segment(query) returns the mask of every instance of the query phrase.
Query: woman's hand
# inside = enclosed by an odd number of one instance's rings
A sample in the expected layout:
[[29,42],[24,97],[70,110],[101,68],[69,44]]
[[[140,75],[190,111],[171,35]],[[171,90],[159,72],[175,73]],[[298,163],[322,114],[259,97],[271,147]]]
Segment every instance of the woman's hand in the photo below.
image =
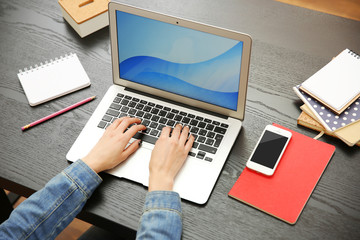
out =
[[[97,173],[106,170],[111,169],[115,167],[119,164],[124,161],[133,153],[138,149],[140,144],[140,140],[136,140],[126,148],[125,148],[129,142],[132,137],[139,131],[145,130],[147,128],[143,125],[136,125],[141,123],[140,119],[127,117],[122,118],[118,119],[105,130],[105,132],[98,142],[90,152],[87,156],[82,159],[85,163]],[[127,130],[126,130],[131,124],[132,126]]]
[[149,191],[162,190],[172,190],[173,188],[174,180],[177,174],[183,165],[194,142],[194,138],[191,134],[188,139],[189,127],[185,125],[184,129],[179,123],[173,130],[171,136],[170,135],[171,127],[166,127],[162,129],[162,132],[153,149],[149,166],[150,175],[149,178]]

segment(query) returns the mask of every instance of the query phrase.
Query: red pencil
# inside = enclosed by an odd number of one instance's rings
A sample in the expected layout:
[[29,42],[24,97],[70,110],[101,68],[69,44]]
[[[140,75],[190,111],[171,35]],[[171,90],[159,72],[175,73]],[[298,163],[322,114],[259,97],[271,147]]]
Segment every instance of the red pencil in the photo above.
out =
[[88,102],[93,100],[97,96],[93,96],[93,97],[88,98],[81,101],[65,108],[47,116],[31,123],[21,128],[23,131],[29,128],[39,124],[50,119],[55,117],[59,115],[75,108]]

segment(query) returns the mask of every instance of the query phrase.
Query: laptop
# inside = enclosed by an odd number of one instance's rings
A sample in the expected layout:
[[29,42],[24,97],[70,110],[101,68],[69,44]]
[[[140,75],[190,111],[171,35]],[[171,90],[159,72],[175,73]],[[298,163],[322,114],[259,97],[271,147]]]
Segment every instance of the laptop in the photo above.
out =
[[207,202],[230,151],[240,131],[244,117],[251,46],[251,37],[245,34],[199,23],[114,2],[109,3],[109,16],[111,47],[113,82],[89,120],[67,154],[66,159],[73,162],[87,155],[103,134],[105,130],[114,120],[123,116],[139,117],[147,127],[146,131],[137,133],[132,141],[141,138],[143,142],[141,148],[126,161],[107,173],[148,186],[149,171],[148,167],[152,150],[163,126],[173,127],[178,123],[189,126],[191,133],[196,139],[185,163],[175,179],[174,189],[182,198],[198,204],[203,204]]

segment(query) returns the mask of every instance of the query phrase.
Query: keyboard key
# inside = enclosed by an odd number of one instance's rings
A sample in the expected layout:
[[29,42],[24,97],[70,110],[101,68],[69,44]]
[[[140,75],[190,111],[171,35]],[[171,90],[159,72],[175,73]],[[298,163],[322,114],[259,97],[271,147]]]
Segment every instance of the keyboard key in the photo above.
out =
[[201,122],[199,122],[198,127],[201,128],[205,128],[206,124],[207,123]]
[[121,98],[124,97],[124,94],[119,93],[118,92],[117,97]]
[[121,105],[114,103],[113,102],[110,106],[110,108],[117,110],[120,110],[121,106]]
[[156,128],[160,131],[165,127],[167,127],[163,124],[158,124],[160,125]]
[[136,106],[137,103],[133,101],[129,103],[128,106],[132,108]]
[[163,110],[162,110],[157,114],[162,117],[166,116],[167,112]]
[[129,115],[135,115],[136,111],[135,109],[130,109],[128,112]]
[[160,109],[154,108],[151,110],[152,115],[153,114],[158,114],[159,110]]
[[209,157],[205,157],[205,161],[213,162],[212,161],[213,159]]
[[183,123],[188,124],[190,122],[190,118],[186,117],[185,116],[182,120]]
[[127,95],[125,95],[125,99],[130,100],[132,99],[132,97]]
[[215,137],[215,133],[214,132],[210,132],[210,130],[207,135],[208,138],[214,138]]
[[217,150],[216,148],[212,147],[202,144],[200,144],[198,148],[200,150],[211,153],[211,154],[215,154]]
[[151,129],[150,135],[155,136],[157,136],[159,133],[159,131],[155,129],[153,129],[152,131]]
[[194,157],[196,156],[196,154],[192,152],[188,152],[190,153],[187,155]]
[[186,116],[190,118],[195,118],[195,115],[194,114],[190,114],[190,113]]
[[143,142],[147,142],[153,144],[155,144],[157,140],[158,139],[152,136],[146,135],[142,133],[138,132],[138,134],[137,132],[133,138],[137,139],[141,139]]
[[163,106],[158,104],[154,106],[159,109],[163,109]]
[[201,129],[198,134],[202,136],[205,136],[207,133],[207,131],[203,129]]
[[126,106],[129,102],[129,100],[124,99],[121,101],[121,105],[122,105]]
[[190,125],[193,126],[197,126],[198,122],[199,121],[193,119],[190,121]]
[[151,119],[152,121],[156,122],[161,118],[159,116],[155,115],[153,115]]
[[120,103],[122,99],[118,97],[114,97],[116,98],[112,101],[115,103]]
[[198,117],[197,115],[195,119],[201,121],[203,121],[204,118],[199,116]]
[[133,98],[132,101],[137,102],[139,102],[141,100],[137,98]]
[[197,134],[199,130],[200,129],[196,127],[192,127],[190,131],[192,133]]
[[171,119],[173,119],[175,115],[175,114],[170,112],[170,114],[169,112],[166,116],[166,118]]
[[199,136],[197,140],[197,142],[201,143],[205,143],[206,139],[205,137],[201,136]]
[[210,123],[213,122],[209,119],[205,118],[204,120],[206,123]]
[[149,127],[150,121],[145,119],[145,120],[142,121],[141,124],[147,127],[148,125]]
[[228,128],[228,124],[221,123],[221,127],[226,128]]
[[112,117],[107,115],[104,115],[102,119],[104,121],[110,122],[112,119]]
[[158,125],[158,123],[154,122],[150,122],[152,123],[148,126],[151,128],[156,129]]
[[210,138],[208,138],[205,143],[206,144],[210,146],[212,146],[214,142],[214,140]]
[[170,119],[167,123],[168,126],[173,127],[175,125],[175,121],[171,120]]
[[214,125],[210,124],[207,124],[206,128],[207,130],[212,131],[214,129]]
[[143,117],[144,113],[144,112],[139,110],[136,114],[137,117]]
[[143,111],[148,112],[150,112],[152,108],[151,107],[147,105],[147,107],[146,105],[143,109]]
[[219,147],[221,142],[223,138],[223,135],[218,134],[215,136],[215,140],[214,147]]
[[215,140],[222,140],[223,139],[223,135],[217,134],[216,135]]
[[199,143],[198,142],[194,142],[192,148],[196,149],[199,145]]
[[139,103],[140,104],[137,104],[135,108],[139,110],[142,110],[144,107],[144,105]]
[[148,102],[148,104],[150,107],[154,107],[156,105],[154,103],[150,102]]
[[176,115],[174,119],[176,121],[180,122],[182,120],[182,116],[178,115]]
[[183,116],[187,116],[187,113],[182,111],[179,113],[179,114]]
[[206,154],[205,152],[199,151],[196,157],[200,159],[204,159],[204,158]]
[[215,142],[213,146],[215,147],[219,147],[221,142],[221,140],[215,140]]
[[141,100],[140,103],[145,105],[146,103],[147,105],[147,101],[143,100]]
[[127,116],[127,114],[123,112],[121,114],[120,112],[119,118]]
[[107,123],[103,121],[100,121],[97,127],[102,128],[104,128],[105,127]]
[[179,113],[179,111],[175,109],[172,109],[171,112],[177,114]]
[[145,115],[143,117],[146,119],[150,119],[152,116],[153,115],[149,113],[145,113]]
[[112,109],[108,109],[106,113],[108,115],[115,116],[113,117],[118,117],[119,116],[119,112]]
[[161,119],[160,117],[159,123],[164,124],[166,124],[167,120],[167,119],[162,117]]
[[170,111],[172,109],[168,107],[166,107],[165,106],[163,110],[168,111]]
[[214,131],[217,133],[224,134],[225,134],[226,130],[227,129],[223,128],[216,126],[218,127],[215,127]]
[[125,106],[124,105],[121,109],[121,112],[127,113],[129,111],[129,107]]
[[220,122],[216,121],[212,121],[212,124],[216,126],[219,126],[220,124]]

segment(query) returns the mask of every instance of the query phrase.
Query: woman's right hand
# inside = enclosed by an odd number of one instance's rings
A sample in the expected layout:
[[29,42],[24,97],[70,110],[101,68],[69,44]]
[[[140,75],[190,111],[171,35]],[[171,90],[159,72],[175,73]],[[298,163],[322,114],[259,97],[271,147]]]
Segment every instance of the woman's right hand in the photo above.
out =
[[194,138],[191,134],[188,138],[189,132],[189,127],[185,125],[184,129],[179,123],[173,130],[170,135],[171,129],[170,127],[164,127],[160,136],[155,145],[154,149],[153,149],[149,166],[149,191],[172,191],[174,182],[176,176],[183,165],[194,142]]

